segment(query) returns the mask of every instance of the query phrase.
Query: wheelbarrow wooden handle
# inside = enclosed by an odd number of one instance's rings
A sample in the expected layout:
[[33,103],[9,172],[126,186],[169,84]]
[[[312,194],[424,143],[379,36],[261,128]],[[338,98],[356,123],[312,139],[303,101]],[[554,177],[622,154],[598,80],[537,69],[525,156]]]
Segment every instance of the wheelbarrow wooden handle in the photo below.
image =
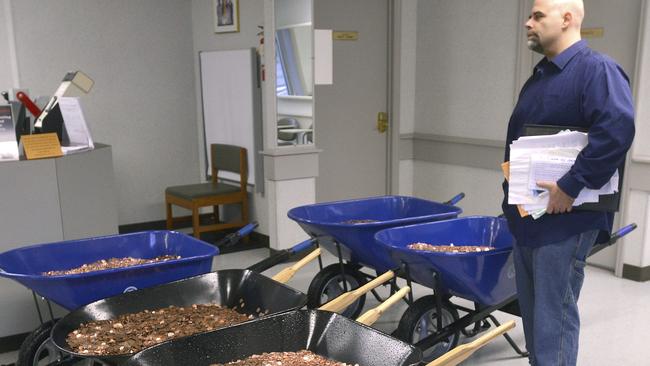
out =
[[291,266],[284,269],[271,278],[276,281],[281,283],[285,283],[289,281],[295,275],[297,271],[310,262],[316,258],[321,254],[321,249],[317,248],[309,254],[302,259]]
[[474,352],[482,347],[493,339],[503,334],[509,330],[515,327],[515,321],[511,320],[492,330],[472,342],[459,346],[446,353],[426,366],[454,366],[459,364],[473,354]]
[[399,301],[410,291],[410,287],[406,286],[398,291],[376,307],[366,312],[356,319],[357,322],[370,326],[376,322],[384,313],[386,310]]
[[361,296],[394,277],[394,271],[387,271],[387,272],[358,288],[345,293],[318,308],[320,310],[335,312],[341,312]]

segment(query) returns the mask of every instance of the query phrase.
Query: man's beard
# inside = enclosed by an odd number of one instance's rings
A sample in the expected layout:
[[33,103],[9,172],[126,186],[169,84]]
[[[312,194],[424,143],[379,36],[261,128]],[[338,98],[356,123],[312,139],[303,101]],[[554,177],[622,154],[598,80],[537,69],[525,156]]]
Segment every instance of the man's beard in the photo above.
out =
[[539,41],[540,40],[534,39],[528,39],[527,42],[527,47],[531,50],[538,53],[543,54],[544,54],[544,51],[542,46]]

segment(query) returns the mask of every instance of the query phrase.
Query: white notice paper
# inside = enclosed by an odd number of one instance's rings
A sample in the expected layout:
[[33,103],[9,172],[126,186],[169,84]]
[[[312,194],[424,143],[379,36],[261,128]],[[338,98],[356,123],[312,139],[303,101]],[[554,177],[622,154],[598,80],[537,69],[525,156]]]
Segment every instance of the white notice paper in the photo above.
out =
[[314,29],[314,85],[329,85],[333,84],[333,52],[332,29]]
[[65,155],[73,151],[77,151],[90,150],[94,149],[94,144],[92,139],[83,114],[79,100],[77,97],[61,97],[58,104],[63,118],[65,127],[70,141],[69,146],[61,146]]
[[575,162],[575,158],[560,156],[555,156],[544,154],[531,156],[530,168],[529,189],[534,190],[543,190],[535,184],[540,181],[556,182],[566,174],[571,168]]
[[8,105],[0,105],[0,161],[10,161],[19,159],[19,154],[18,145],[16,139],[16,134],[12,117],[11,107]]

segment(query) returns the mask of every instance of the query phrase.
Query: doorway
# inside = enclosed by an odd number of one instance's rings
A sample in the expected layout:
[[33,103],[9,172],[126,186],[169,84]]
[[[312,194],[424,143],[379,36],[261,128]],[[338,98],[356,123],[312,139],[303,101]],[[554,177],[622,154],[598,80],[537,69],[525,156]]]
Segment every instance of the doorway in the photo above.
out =
[[389,0],[330,0],[314,2],[314,28],[357,32],[358,39],[352,40],[333,40],[333,85],[316,85],[314,103],[316,146],[323,150],[319,156],[319,175],[316,180],[316,201],[320,202],[382,195],[388,193],[388,133],[379,131],[377,127],[378,112],[387,112],[389,17]]

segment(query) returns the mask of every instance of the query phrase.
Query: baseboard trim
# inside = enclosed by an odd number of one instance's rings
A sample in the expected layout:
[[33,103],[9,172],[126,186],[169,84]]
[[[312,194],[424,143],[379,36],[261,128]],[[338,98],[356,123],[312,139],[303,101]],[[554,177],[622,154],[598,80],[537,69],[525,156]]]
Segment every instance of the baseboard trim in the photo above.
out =
[[650,266],[642,267],[635,266],[627,264],[623,264],[623,270],[622,277],[628,279],[640,282],[650,281]]
[[30,333],[23,333],[21,334],[12,335],[10,336],[0,337],[0,353],[4,353],[11,352],[15,351],[19,349],[24,340]]

